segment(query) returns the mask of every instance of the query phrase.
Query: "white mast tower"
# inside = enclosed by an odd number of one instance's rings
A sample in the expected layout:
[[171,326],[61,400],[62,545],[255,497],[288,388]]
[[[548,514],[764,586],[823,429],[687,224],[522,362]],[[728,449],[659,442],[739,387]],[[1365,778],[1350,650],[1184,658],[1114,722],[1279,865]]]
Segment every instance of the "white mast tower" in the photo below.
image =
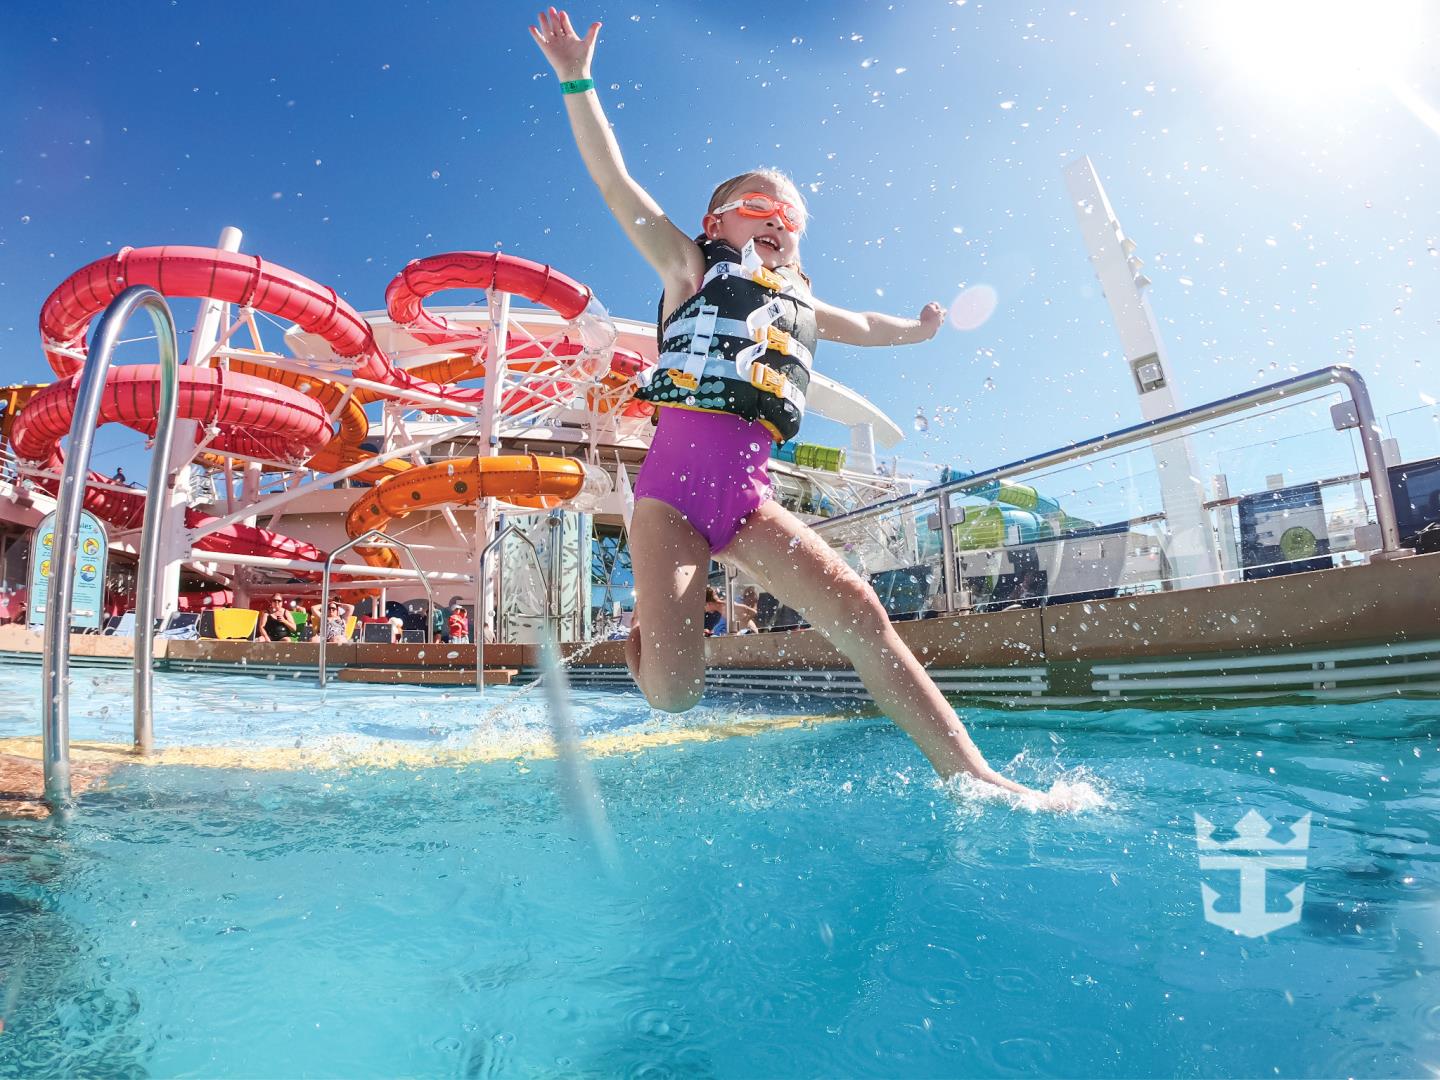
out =
[[[1125,362],[1139,398],[1143,419],[1150,420],[1172,414],[1177,407],[1171,371],[1145,291],[1151,281],[1141,273],[1142,261],[1133,255],[1136,245],[1123,232],[1088,156],[1083,156],[1064,169],[1066,183],[1092,263],[1120,335]],[[1151,442],[1169,534],[1168,553],[1175,575],[1190,586],[1223,582],[1211,521],[1204,507],[1205,494],[1187,436]]]

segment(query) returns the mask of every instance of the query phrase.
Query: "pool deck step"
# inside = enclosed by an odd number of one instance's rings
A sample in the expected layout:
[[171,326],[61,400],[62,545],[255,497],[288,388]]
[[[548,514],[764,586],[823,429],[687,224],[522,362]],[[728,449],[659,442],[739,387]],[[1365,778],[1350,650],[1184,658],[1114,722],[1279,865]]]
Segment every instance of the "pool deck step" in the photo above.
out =
[[[338,681],[374,684],[398,684],[421,685],[473,686],[475,682],[474,668],[441,668],[347,667],[339,670],[336,674]],[[483,672],[485,685],[509,685],[518,673],[516,668],[486,667]]]
[[[0,752],[0,821],[19,818],[32,819],[44,819],[50,815],[50,809],[43,798],[44,786],[43,767],[40,760]],[[102,783],[106,775],[114,768],[114,764],[73,761],[71,769],[71,793],[77,796]]]

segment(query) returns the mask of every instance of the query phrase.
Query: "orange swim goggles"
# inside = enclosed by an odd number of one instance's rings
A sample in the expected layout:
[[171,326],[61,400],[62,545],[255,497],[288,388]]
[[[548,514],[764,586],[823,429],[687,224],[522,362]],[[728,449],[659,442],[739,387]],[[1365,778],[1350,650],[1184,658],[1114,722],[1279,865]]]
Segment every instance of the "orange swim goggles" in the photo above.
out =
[[804,228],[805,219],[803,211],[792,204],[760,192],[749,192],[740,195],[737,199],[723,204],[714,208],[710,213],[718,215],[731,210],[737,210],[741,216],[759,219],[766,219],[777,215],[788,232],[797,232]]

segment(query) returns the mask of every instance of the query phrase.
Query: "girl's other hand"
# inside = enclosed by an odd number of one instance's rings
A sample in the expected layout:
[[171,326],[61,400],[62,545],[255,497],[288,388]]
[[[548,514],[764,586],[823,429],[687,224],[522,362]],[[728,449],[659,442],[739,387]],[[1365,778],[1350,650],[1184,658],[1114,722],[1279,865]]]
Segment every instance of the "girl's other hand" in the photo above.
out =
[[552,7],[538,14],[539,27],[530,26],[530,33],[561,81],[589,78],[598,32],[602,24],[598,22],[592,23],[583,39],[575,32],[565,11]]
[[926,340],[934,337],[944,322],[947,311],[936,302],[930,302],[920,312],[918,319]]

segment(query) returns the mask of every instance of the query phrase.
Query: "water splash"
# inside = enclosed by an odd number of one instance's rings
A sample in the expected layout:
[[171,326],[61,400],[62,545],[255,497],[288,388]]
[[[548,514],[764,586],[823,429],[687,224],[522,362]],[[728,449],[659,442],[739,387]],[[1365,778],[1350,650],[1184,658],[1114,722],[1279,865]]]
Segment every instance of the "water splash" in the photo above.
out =
[[561,794],[571,814],[584,830],[599,861],[613,880],[620,877],[620,864],[617,844],[589,762],[582,750],[570,703],[568,679],[554,643],[547,628],[540,636],[540,654],[542,678],[549,708],[549,720],[558,760],[557,778],[561,788]]
[[992,801],[1004,802],[1012,808],[1034,812],[1049,811],[1054,813],[1075,814],[1112,806],[1111,800],[1097,784],[1097,779],[1082,766],[1065,771],[1054,779],[1047,790],[1039,787],[1027,794],[1014,793],[964,773],[939,782],[939,786],[963,806],[973,809],[979,803]]

